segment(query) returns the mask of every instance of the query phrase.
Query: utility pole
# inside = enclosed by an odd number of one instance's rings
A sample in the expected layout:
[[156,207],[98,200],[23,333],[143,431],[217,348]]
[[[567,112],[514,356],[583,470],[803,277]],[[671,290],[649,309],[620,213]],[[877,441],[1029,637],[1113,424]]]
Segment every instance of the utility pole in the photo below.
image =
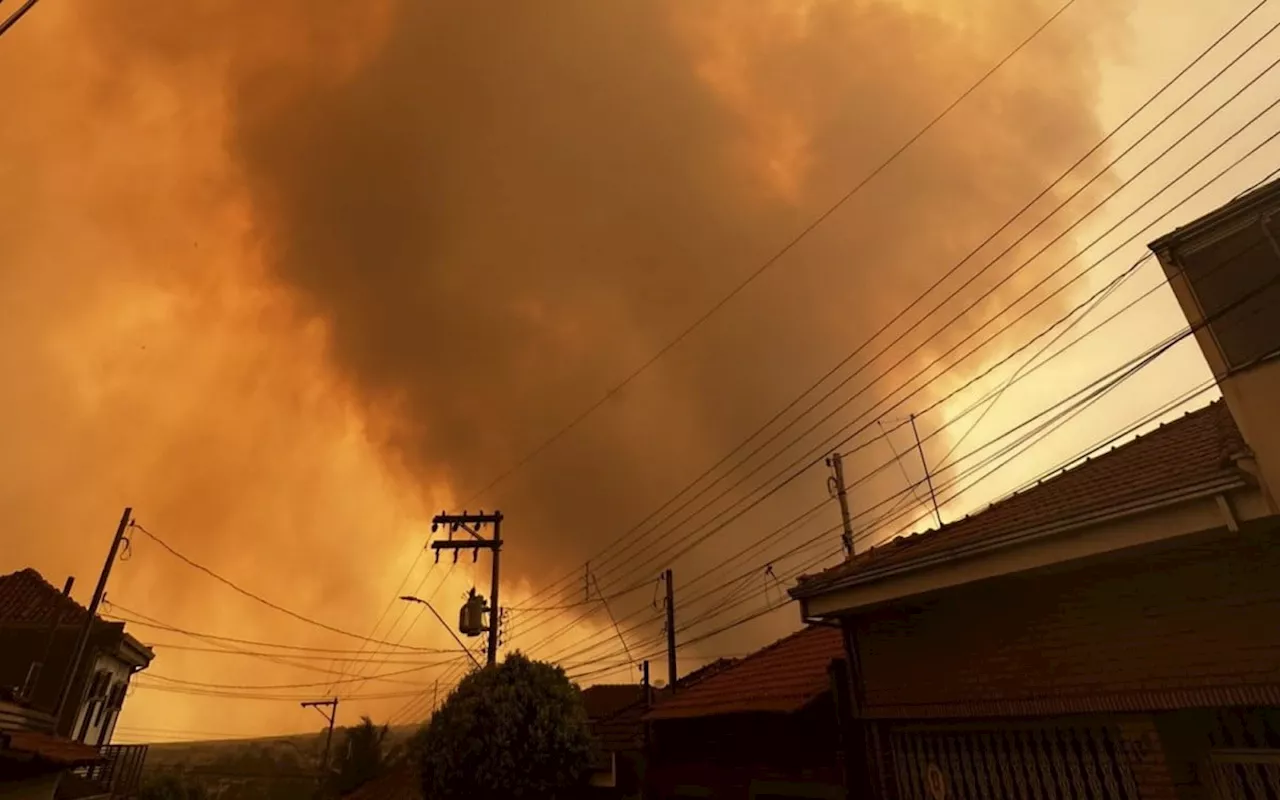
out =
[[[320,770],[322,782],[327,776],[331,742],[339,700],[335,697],[329,700],[301,702],[301,707],[313,707],[327,719],[328,727]],[[329,707],[329,713],[324,712],[320,707]]]
[[842,517],[843,527],[842,542],[846,556],[853,555],[854,539],[852,525],[843,470],[842,454],[836,451],[826,461],[827,465],[832,469],[834,474],[828,480],[829,487],[835,494],[838,500]]
[[[502,512],[471,514],[465,511],[461,514],[450,514],[442,513],[433,518],[432,531],[436,531],[442,526],[449,526],[449,540],[432,542],[431,546],[436,552],[436,559],[438,563],[440,549],[453,549],[455,564],[460,550],[467,549],[474,551],[489,549],[492,553],[492,565],[489,610],[487,666],[496,665],[498,642],[498,630],[500,618],[499,596],[501,535],[500,528],[503,517]],[[486,524],[493,526],[493,535],[491,539],[484,539],[478,530]],[[453,534],[461,529],[471,535],[471,539],[453,540]]]
[[664,573],[666,625],[668,672],[668,682],[671,692],[676,692],[677,676],[676,645],[675,636],[675,621],[673,579],[673,572],[669,567]]
[[918,451],[921,461],[939,528],[943,525],[928,465],[922,447],[915,421],[915,415],[911,414],[910,420]]
[[[650,663],[647,659],[642,662],[641,668],[642,674],[643,702],[646,712],[653,706],[652,689],[650,675]],[[643,753],[646,764],[652,764],[651,722],[644,718],[642,722],[643,738]],[[648,790],[649,770],[645,770],[643,797],[651,796]]]
[[77,641],[73,656],[68,666],[63,682],[54,714],[55,730],[60,729],[61,720],[91,637],[93,624],[105,592],[108,579],[131,519],[132,507],[126,507],[120,519],[107,557],[102,570]]

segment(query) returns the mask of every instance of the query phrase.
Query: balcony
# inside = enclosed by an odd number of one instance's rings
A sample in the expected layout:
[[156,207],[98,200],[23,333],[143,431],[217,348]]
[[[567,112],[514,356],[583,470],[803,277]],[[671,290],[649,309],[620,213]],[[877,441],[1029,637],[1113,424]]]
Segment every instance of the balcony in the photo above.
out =
[[106,745],[99,748],[100,762],[75,770],[76,776],[83,781],[86,789],[93,787],[102,796],[120,800],[135,797],[138,790],[148,749],[148,745]]

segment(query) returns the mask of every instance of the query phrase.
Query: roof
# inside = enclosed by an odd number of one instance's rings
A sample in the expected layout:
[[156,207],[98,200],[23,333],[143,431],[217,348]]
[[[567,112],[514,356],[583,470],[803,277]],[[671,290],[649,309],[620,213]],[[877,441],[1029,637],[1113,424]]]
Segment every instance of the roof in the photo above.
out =
[[389,768],[385,774],[366,783],[352,792],[343,796],[345,800],[422,800],[423,796],[420,781],[412,758],[407,758]]
[[[637,751],[643,747],[645,706],[642,686],[601,684],[588,687],[582,691],[593,735],[604,752],[620,752]],[[733,658],[720,658],[679,678],[677,684],[683,690],[704,680],[736,662]],[[670,696],[669,688],[653,689],[654,703],[662,703],[662,698]]]
[[642,745],[643,739],[642,717],[644,709],[643,686],[630,684],[597,684],[582,689],[581,693],[593,736],[603,752],[636,750]]
[[[88,610],[46,581],[39,572],[31,568],[0,576],[0,625],[82,625]],[[154,656],[153,652],[124,631],[124,623],[108,621],[98,617],[95,624],[96,631],[109,631],[120,635],[122,640],[138,652],[147,664]]]
[[1242,194],[1226,204],[1213,210],[1190,222],[1178,227],[1149,244],[1149,249],[1155,252],[1176,246],[1203,234],[1218,231],[1223,223],[1229,221],[1233,218],[1259,211],[1280,201],[1280,179],[1275,179]]
[[597,684],[582,689],[581,693],[588,718],[594,720],[614,715],[625,708],[643,700],[643,686],[631,684]]
[[677,687],[682,688],[687,688],[720,672],[738,662],[739,659],[730,657],[721,657],[677,679]]
[[0,734],[0,755],[15,755],[21,758],[28,758],[64,766],[75,766],[96,763],[101,758],[97,748],[77,741],[47,733],[32,731],[9,731]]
[[88,610],[50,584],[35,569],[27,568],[0,577],[0,623],[37,624],[82,624]]
[[841,582],[864,573],[891,567],[911,568],[913,561],[1028,531],[1081,524],[1104,515],[1136,511],[1140,506],[1199,488],[1229,488],[1248,484],[1248,476],[1235,462],[1249,451],[1225,403],[1218,400],[1099,456],[1090,459],[992,505],[982,511],[936,529],[899,538],[855,555],[852,559],[813,576],[802,576],[790,594],[799,598],[815,596]]
[[824,626],[809,626],[762,649],[667,697],[647,717],[655,720],[699,717],[752,712],[774,712],[789,713],[799,710],[830,689],[828,671],[831,660],[845,657],[840,628]]

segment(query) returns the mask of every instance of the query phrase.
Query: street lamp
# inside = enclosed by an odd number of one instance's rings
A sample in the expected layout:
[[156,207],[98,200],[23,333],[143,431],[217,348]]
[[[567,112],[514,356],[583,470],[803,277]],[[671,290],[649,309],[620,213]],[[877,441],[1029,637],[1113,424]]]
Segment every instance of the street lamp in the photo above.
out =
[[482,667],[478,660],[472,652],[463,642],[429,602],[415,596],[406,595],[399,597],[400,600],[408,602],[417,603],[426,606],[443,626],[449,631],[451,635],[475,665],[478,668]]

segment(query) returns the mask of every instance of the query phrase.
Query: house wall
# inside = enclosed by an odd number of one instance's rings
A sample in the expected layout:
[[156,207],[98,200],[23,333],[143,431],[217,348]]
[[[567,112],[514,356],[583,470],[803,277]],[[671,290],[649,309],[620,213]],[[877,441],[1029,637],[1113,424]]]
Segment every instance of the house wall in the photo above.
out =
[[[67,624],[54,629],[47,625],[22,624],[0,626],[0,686],[24,687],[32,662],[42,662],[30,702],[36,709],[50,713],[54,711],[81,628]],[[79,733],[78,723],[82,721],[83,711],[80,701],[84,696],[97,654],[103,652],[114,652],[119,645],[119,634],[110,630],[98,630],[92,637],[80,670],[71,688],[70,700],[57,727],[58,734],[71,737]]]
[[843,779],[837,751],[836,721],[832,704],[825,698],[814,706],[794,714],[737,714],[712,717],[656,721],[653,727],[652,761],[649,768],[651,797],[703,796],[719,798],[810,797],[843,797]]
[[122,692],[127,689],[132,673],[130,665],[113,655],[100,653],[94,661],[90,674],[89,688],[93,688],[92,675],[103,671],[108,677],[102,687],[102,692],[98,697],[86,696],[81,704],[73,729],[75,738],[88,744],[101,745],[110,744],[119,709],[110,707],[109,702],[117,691]]
[[1201,537],[1195,544],[1167,545],[1120,562],[1086,564],[1066,570],[992,580],[845,620],[858,649],[864,716],[884,718],[939,718],[1054,714],[1207,705],[1280,704],[1280,592],[1280,548],[1272,544],[1277,531],[1256,531]]

